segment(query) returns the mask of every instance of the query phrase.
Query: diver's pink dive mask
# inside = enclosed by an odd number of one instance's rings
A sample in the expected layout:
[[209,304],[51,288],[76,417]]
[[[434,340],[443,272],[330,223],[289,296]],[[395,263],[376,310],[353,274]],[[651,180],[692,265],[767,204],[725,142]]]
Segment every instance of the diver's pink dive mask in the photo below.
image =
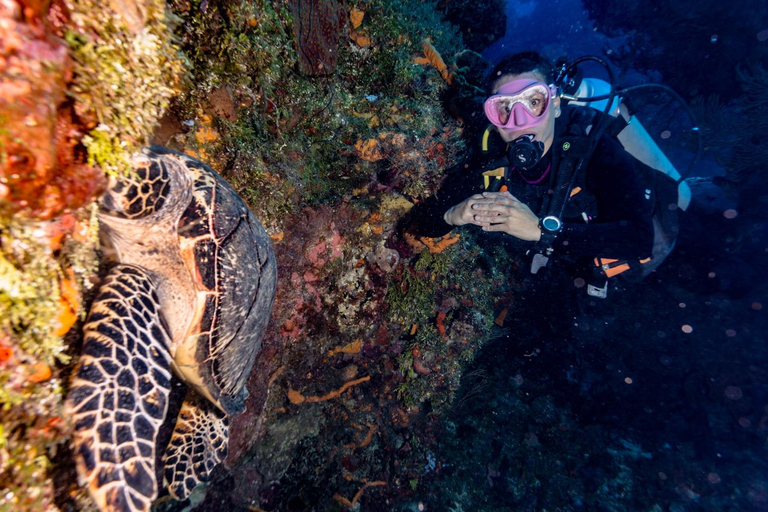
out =
[[545,119],[550,105],[556,94],[556,89],[554,85],[548,85],[533,79],[527,78],[516,80],[503,84],[495,94],[487,99],[484,105],[485,114],[492,124],[508,132],[512,132],[540,125]]

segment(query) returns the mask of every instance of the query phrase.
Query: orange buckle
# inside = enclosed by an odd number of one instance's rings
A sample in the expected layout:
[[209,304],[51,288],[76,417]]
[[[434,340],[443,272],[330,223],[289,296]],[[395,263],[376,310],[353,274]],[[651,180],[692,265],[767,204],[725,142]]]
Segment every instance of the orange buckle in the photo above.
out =
[[595,265],[601,269],[605,276],[609,278],[622,273],[630,269],[630,267],[626,260],[622,260],[605,258],[595,258],[594,261]]

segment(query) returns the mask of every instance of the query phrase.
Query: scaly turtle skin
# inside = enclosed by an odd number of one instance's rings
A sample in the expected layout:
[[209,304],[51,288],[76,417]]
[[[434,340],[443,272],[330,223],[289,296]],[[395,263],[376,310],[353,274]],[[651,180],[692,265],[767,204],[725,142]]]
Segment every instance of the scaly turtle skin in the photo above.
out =
[[111,269],[92,306],[84,330],[83,353],[75,370],[66,410],[74,422],[74,449],[81,485],[86,484],[99,507],[105,511],[148,511],[157,494],[155,451],[158,429],[166,417],[172,371],[190,386],[164,457],[164,480],[174,498],[185,499],[199,481],[207,481],[213,468],[226,457],[228,440],[227,416],[242,412],[247,395],[246,382],[257,355],[272,307],[276,283],[276,264],[267,233],[234,190],[214,171],[197,160],[155,145],[134,157],[135,177],[112,179],[99,213],[105,248],[117,264]]

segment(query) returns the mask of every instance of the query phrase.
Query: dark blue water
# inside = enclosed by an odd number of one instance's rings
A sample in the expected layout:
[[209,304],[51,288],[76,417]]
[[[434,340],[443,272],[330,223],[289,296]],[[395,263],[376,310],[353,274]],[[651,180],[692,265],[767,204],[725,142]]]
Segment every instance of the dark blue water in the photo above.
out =
[[508,53],[518,51],[522,48],[534,48],[546,55],[556,57],[563,55],[574,57],[586,54],[601,54],[603,50],[621,41],[614,41],[594,30],[594,23],[589,20],[580,0],[527,1],[509,0],[506,7],[507,29],[505,36],[491,45],[483,52],[483,56],[492,62]]

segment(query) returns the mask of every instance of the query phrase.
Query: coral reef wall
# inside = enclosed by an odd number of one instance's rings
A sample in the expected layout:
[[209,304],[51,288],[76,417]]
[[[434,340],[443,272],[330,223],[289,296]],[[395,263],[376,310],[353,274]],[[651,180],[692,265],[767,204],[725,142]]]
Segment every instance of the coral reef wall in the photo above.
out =
[[[235,418],[229,459],[210,485],[192,498],[213,510],[225,503],[276,510],[292,498],[333,507],[352,507],[374,495],[379,502],[413,492],[413,479],[434,436],[419,436],[451,401],[463,368],[489,334],[498,312],[495,304],[515,287],[487,262],[470,236],[415,240],[395,250],[386,244],[397,222],[411,206],[435,191],[446,169],[456,164],[465,147],[462,121],[448,115],[447,102],[473,95],[462,37],[433,2],[410,0],[363,0],[354,2],[181,0],[140,2],[55,0],[50,3],[0,0],[0,383],[0,454],[1,510],[75,510],[92,506],[75,480],[67,439],[70,427],[61,415],[61,403],[80,342],[79,326],[100,278],[95,200],[107,184],[106,175],[127,172],[127,155],[151,141],[192,154],[216,168],[237,190],[269,230],[279,263],[278,295],[263,350],[252,375],[247,413]],[[161,497],[158,507],[172,510],[180,506]]]
[[[287,501],[298,500],[324,507],[352,506],[371,492],[377,502],[413,490],[397,464],[416,474],[421,460],[429,443],[416,447],[405,441],[450,403],[463,368],[489,334],[506,281],[489,266],[479,271],[476,263],[484,258],[470,237],[417,241],[399,252],[386,244],[397,222],[413,204],[434,192],[445,170],[456,164],[464,148],[462,123],[447,114],[446,97],[474,93],[455,60],[466,53],[456,29],[444,21],[434,2],[385,1],[340,4],[292,1],[250,4],[173,2],[176,15],[185,20],[178,34],[192,68],[187,88],[172,106],[155,135],[155,141],[202,157],[230,180],[268,228],[273,240],[279,267],[278,293],[264,351],[250,382],[251,397],[245,414],[236,418],[230,456],[231,473],[222,472],[210,488],[203,506],[213,510],[226,504],[283,510]],[[335,21],[329,10],[339,14],[338,37],[329,36],[327,24]]]
[[[104,171],[123,172],[127,169],[107,164],[124,162],[126,154],[143,144],[152,129],[153,115],[173,93],[172,82],[176,68],[158,55],[164,51],[178,59],[162,22],[166,13],[162,4],[105,6],[80,2],[21,2],[6,0],[0,3],[0,265],[0,420],[0,481],[5,489],[0,498],[1,510],[53,510],[55,496],[50,459],[69,432],[61,410],[68,366],[79,335],[73,327],[83,315],[83,295],[92,288],[97,271],[97,227],[93,202],[106,185]],[[140,101],[129,106],[121,97]],[[109,142],[97,149],[93,141]]]

